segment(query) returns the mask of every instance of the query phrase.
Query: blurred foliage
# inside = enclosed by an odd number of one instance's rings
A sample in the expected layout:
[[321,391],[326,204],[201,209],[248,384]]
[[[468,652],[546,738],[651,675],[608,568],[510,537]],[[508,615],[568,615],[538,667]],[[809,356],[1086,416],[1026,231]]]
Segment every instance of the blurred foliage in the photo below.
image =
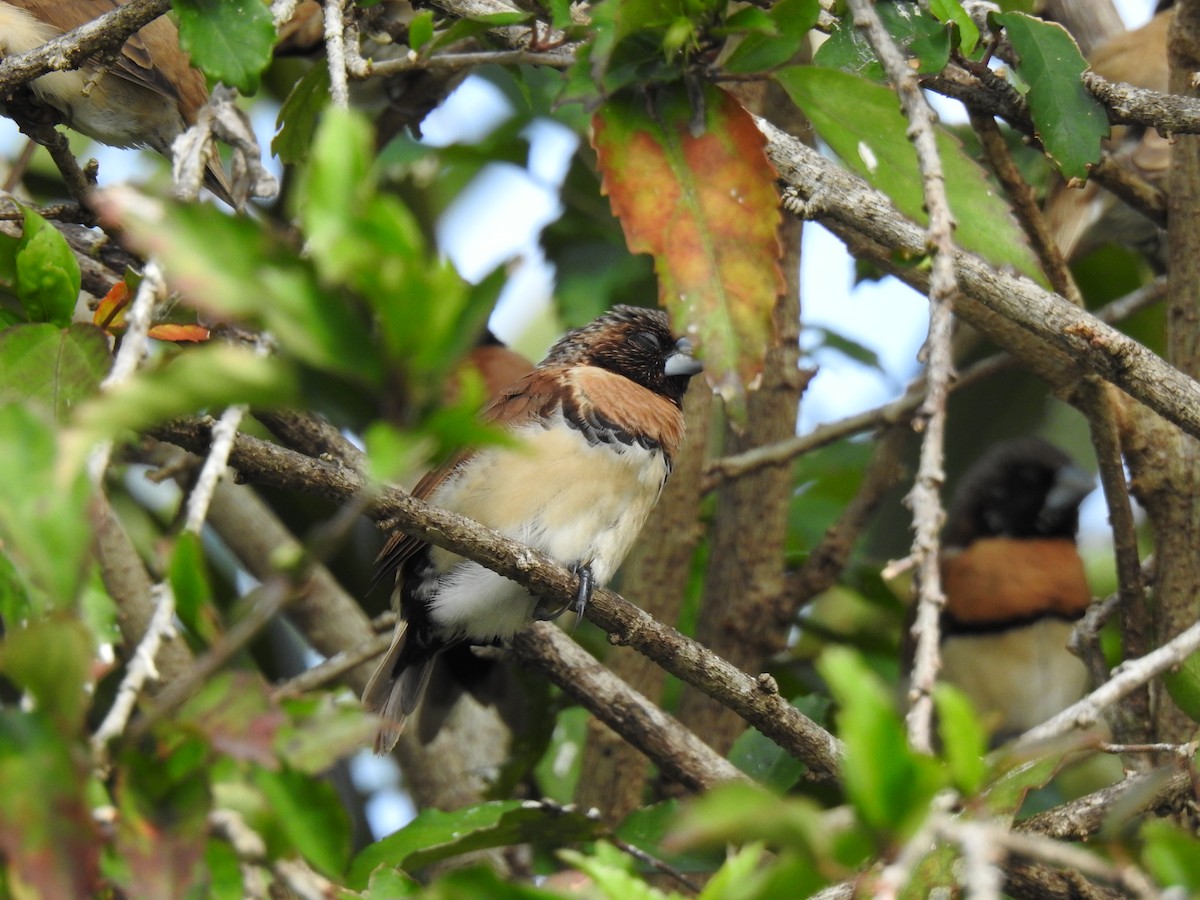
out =
[[[175,713],[149,718],[155,700],[143,698],[135,723],[100,753],[89,742],[129,670],[127,646],[111,661],[122,597],[110,597],[92,563],[88,458],[98,443],[114,441],[114,463],[102,484],[148,570],[171,587],[180,644],[196,654],[213,649],[245,613],[246,574],[218,542],[178,533],[179,491],[152,492],[138,433],[164,422],[244,404],[315,411],[364,440],[373,474],[400,479],[457,448],[499,439],[474,419],[482,395],[467,382],[450,402],[448,387],[510,281],[502,268],[470,284],[436,243],[437,221],[490,165],[530,172],[531,123],[549,118],[579,138],[558,196],[563,212],[538,238],[557,278],[554,302],[531,331],[583,324],[619,301],[653,305],[664,269],[690,262],[677,248],[634,254],[605,193],[648,204],[651,221],[667,239],[682,224],[639,170],[650,159],[687,192],[733,192],[747,178],[760,190],[750,210],[764,234],[722,234],[721,215],[695,202],[686,225],[729,257],[666,299],[680,329],[696,324],[711,365],[753,382],[777,281],[772,172],[760,153],[726,152],[720,176],[697,167],[695,130],[750,135],[750,121],[709,76],[775,78],[803,108],[834,153],[918,220],[924,215],[904,122],[868,48],[844,14],[812,67],[794,66],[820,13],[817,0],[781,0],[765,9],[713,0],[614,0],[591,7],[591,23],[578,24],[565,0],[536,6],[570,38],[586,41],[566,74],[530,65],[488,65],[473,72],[499,89],[509,106],[507,119],[474,142],[431,147],[410,130],[384,134],[369,114],[332,109],[323,58],[272,60],[269,10],[258,0],[175,0],[183,41],[205,73],[279,106],[274,150],[285,167],[282,197],[243,216],[166,199],[165,189],[107,211],[123,246],[156,259],[171,282],[173,306],[158,324],[213,332],[165,331],[130,381],[100,390],[128,324],[117,314],[137,291],[136,274],[100,309],[81,315],[78,259],[52,220],[23,205],[21,236],[0,235],[0,556],[0,897],[155,896],[239,898],[252,893],[248,881],[301,864],[341,897],[549,897],[582,885],[590,897],[672,897],[691,893],[661,872],[664,865],[702,885],[702,898],[801,897],[895,857],[941,803],[958,822],[1016,817],[1027,794],[1054,778],[1065,748],[1033,761],[985,754],[989,736],[960,693],[938,690],[938,755],[912,752],[898,711],[899,646],[907,590],[883,583],[882,562],[907,548],[909,519],[895,495],[856,549],[839,583],[801,612],[787,652],[768,664],[784,695],[846,745],[841,785],[812,785],[802,764],[752,728],[736,742],[729,757],[749,779],[683,801],[657,798],[614,825],[569,805],[581,780],[589,714],[547,684],[525,685],[532,712],[487,800],[458,810],[422,810],[405,828],[376,840],[355,830],[353,792],[335,789],[343,763],[371,741],[374,725],[344,689],[278,693],[270,686],[306,666],[305,652],[272,636],[202,681]],[[1061,105],[1029,99],[1052,156],[1068,172],[1091,160],[1100,135],[1076,89],[1078,60],[1014,1],[1003,19],[1028,60],[1017,74]],[[799,567],[860,488],[873,442],[855,438],[796,459],[784,565]],[[1046,413],[1044,388],[1018,373],[954,395],[949,483],[985,444],[1018,431],[1076,427]],[[962,241],[998,264],[1037,273],[1025,240],[978,164],[972,139],[940,136]],[[1086,849],[1124,865],[1136,859],[1159,885],[1200,892],[1200,851],[1195,834],[1162,820],[1094,837]],[[985,44],[956,0],[933,0],[928,13],[904,3],[878,6],[920,71],[938,71],[952,52],[979,57]],[[465,19],[411,9],[394,43],[418,62],[449,48],[497,48],[489,28],[531,22],[529,10]],[[1091,309],[1146,283],[1152,271],[1130,251],[1108,246],[1075,266]],[[327,560],[337,579],[361,597],[380,537],[362,527]],[[528,844],[536,888],[478,867],[446,871],[467,854]],[[941,839],[915,870],[906,897],[956,884],[959,848]],[[336,513],[324,499],[262,492],[296,535],[305,536]],[[830,328],[810,335],[824,348],[877,368],[878,356]],[[710,549],[703,540],[687,578],[689,603],[676,626],[690,631]],[[1162,349],[1162,311],[1150,309],[1122,326],[1152,349]],[[41,202],[62,192],[40,150],[26,183]],[[593,122],[621,136],[616,159],[600,160],[586,139]],[[1018,162],[1040,188],[1049,176],[1045,155],[1023,145]],[[1168,685],[1195,716],[1194,684],[1177,678]],[[241,346],[230,336],[269,333],[269,347]],[[745,294],[739,256],[757,260]],[[664,707],[676,704],[679,685],[667,684]]]

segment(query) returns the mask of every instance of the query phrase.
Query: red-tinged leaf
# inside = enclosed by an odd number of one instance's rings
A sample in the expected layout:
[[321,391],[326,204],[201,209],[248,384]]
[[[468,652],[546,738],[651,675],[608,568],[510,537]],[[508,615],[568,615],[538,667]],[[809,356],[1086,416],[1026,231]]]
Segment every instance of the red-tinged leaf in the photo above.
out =
[[226,673],[214,679],[180,711],[180,719],[199,729],[205,740],[215,749],[234,758],[253,761],[267,768],[277,768],[278,761],[273,748],[277,733],[286,720],[284,713],[268,695],[262,681],[246,673]]
[[168,750],[161,746],[147,753],[130,750],[123,751],[112,788],[112,796],[118,811],[113,842],[115,853],[123,865],[110,868],[111,876],[127,897],[185,897],[203,875],[200,867],[207,844],[207,818],[213,804],[203,748],[182,741]]
[[125,326],[125,314],[130,301],[129,289],[125,281],[115,283],[98,305],[93,317],[94,324],[111,333],[123,330]]
[[777,233],[780,217],[774,170],[764,154],[764,139],[749,115],[730,95],[708,85],[702,91],[703,132],[697,137],[691,130],[698,113],[682,88],[657,90],[649,99],[644,93],[625,93],[612,98],[593,119],[593,139],[603,176],[603,187],[622,223],[630,250],[652,254],[660,285],[660,301],[697,344],[709,383],[722,395],[735,422],[745,416],[745,392],[757,385],[771,331],[771,311],[785,284],[780,267],[781,249]]
[[100,837],[86,800],[86,771],[83,755],[40,713],[27,714],[10,709],[0,710],[0,857],[5,861],[7,887],[22,886],[21,892],[0,890],[6,896],[55,898],[95,896],[99,885],[99,863]]
[[200,342],[207,341],[210,336],[210,330],[200,325],[190,324],[175,324],[167,323],[154,326],[148,330],[149,337],[159,340],[175,342]]

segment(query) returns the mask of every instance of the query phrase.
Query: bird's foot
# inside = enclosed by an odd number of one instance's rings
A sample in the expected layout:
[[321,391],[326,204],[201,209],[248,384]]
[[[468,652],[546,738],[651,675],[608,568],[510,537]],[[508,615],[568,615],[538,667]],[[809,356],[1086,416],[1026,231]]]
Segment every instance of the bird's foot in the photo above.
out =
[[586,609],[592,598],[595,588],[594,576],[590,565],[585,563],[575,566],[574,571],[578,578],[578,585],[574,603],[572,607],[576,615],[576,627],[584,617]]
[[552,606],[545,602],[539,602],[534,610],[534,619],[538,621],[551,621],[555,620],[568,610],[574,611],[577,617],[576,624],[584,617],[585,610],[593,595],[595,588],[595,579],[589,564],[583,563],[573,566],[572,570],[578,578],[578,586],[574,599],[568,603]]

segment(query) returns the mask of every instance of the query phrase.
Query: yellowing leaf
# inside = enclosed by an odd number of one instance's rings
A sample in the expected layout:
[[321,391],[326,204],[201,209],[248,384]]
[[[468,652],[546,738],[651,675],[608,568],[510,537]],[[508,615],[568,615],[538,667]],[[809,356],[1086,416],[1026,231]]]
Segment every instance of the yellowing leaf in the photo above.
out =
[[183,324],[166,323],[149,328],[148,337],[160,340],[174,342],[199,342],[208,341],[211,332],[206,327],[194,324]]
[[784,287],[777,230],[781,218],[774,183],[775,173],[764,153],[764,140],[749,114],[727,93],[707,85],[698,94],[704,108],[696,109],[682,88],[663,88],[651,94],[629,92],[610,99],[593,119],[593,139],[603,176],[603,187],[622,223],[630,250],[652,254],[659,279],[660,302],[697,345],[709,383],[721,393],[734,420],[745,416],[745,392],[757,385],[771,331],[771,310]]
[[93,323],[108,332],[113,333],[123,330],[126,324],[125,316],[130,300],[129,289],[125,281],[120,281],[113,285],[98,305],[93,316]]

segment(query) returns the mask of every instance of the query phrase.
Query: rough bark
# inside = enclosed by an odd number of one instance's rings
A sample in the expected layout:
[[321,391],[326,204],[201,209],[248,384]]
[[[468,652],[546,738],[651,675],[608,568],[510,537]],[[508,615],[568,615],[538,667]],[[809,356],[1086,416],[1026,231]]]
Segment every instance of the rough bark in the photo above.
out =
[[[713,395],[706,389],[691,389],[684,402],[688,438],[660,500],[622,570],[619,588],[654,618],[665,623],[676,623],[686,595],[693,556],[701,535],[699,506],[702,496],[701,475],[705,462]],[[580,781],[576,800],[582,808],[599,810],[609,821],[618,821],[642,804],[650,769],[644,756],[598,718],[590,719],[582,769],[589,777]],[[656,704],[660,704],[665,672],[648,658],[625,647],[613,647],[604,660],[612,672]]]
[[[769,657],[785,648],[787,629],[780,629],[772,612],[784,590],[783,555],[792,482],[792,467],[786,464],[765,468],[726,483],[719,488],[706,577],[696,635],[699,641],[746,672],[758,671]],[[807,380],[799,369],[799,278],[801,222],[787,216],[780,230],[786,287],[773,312],[774,335],[767,353],[761,389],[750,396],[745,432],[726,427],[722,451],[726,455],[773,443],[795,434],[800,395]],[[746,726],[738,717],[700,692],[688,689],[684,692],[679,711],[680,719],[723,755]],[[799,133],[800,114],[777,87],[740,98],[753,110],[768,112],[793,133]]]

